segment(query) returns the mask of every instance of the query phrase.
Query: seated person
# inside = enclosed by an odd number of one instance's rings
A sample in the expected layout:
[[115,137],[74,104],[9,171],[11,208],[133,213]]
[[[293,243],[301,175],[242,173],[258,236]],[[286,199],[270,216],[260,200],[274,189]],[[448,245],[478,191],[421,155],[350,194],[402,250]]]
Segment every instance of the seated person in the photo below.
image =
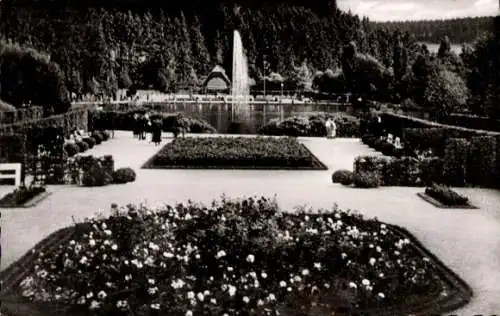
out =
[[393,144],[394,138],[394,136],[393,135],[389,133],[387,138],[387,142],[391,144]]
[[400,137],[396,137],[395,140],[394,144],[395,148],[396,148],[400,149],[403,148],[401,144]]

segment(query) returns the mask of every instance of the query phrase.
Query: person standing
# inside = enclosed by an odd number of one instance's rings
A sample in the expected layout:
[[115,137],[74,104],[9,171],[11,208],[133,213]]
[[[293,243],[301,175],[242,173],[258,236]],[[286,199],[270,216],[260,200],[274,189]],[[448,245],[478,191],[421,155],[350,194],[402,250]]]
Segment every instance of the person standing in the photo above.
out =
[[137,113],[136,112],[133,116],[133,134],[134,138],[138,138],[139,136],[139,117]]
[[335,138],[336,137],[336,133],[337,127],[334,120],[332,118],[331,120],[331,138]]
[[155,146],[158,146],[161,142],[162,126],[162,122],[159,120],[155,120],[152,125],[152,140],[155,144]]

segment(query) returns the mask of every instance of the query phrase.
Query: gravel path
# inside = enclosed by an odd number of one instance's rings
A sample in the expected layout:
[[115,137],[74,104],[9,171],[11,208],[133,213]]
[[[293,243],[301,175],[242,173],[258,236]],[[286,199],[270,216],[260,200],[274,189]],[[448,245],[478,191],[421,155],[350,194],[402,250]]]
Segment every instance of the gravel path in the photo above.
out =
[[[325,171],[210,170],[154,170],[140,169],[141,165],[161,148],[147,142],[133,139],[130,132],[115,132],[115,138],[89,151],[88,154],[98,155],[113,154],[116,167],[130,166],[137,171],[137,181],[133,183],[96,188],[86,188],[71,186],[52,186],[48,188],[53,194],[36,207],[28,209],[7,209],[2,211],[1,223],[2,253],[1,261],[3,269],[20,257],[36,243],[57,229],[72,223],[72,216],[79,220],[99,212],[107,214],[111,203],[125,204],[146,202],[150,204],[184,202],[189,200],[207,203],[223,194],[235,197],[257,195],[276,196],[283,209],[291,210],[298,205],[306,205],[316,208],[330,208],[335,202],[343,209],[349,208],[358,210],[369,217],[377,216],[380,220],[406,227],[411,232],[432,252],[467,282],[474,291],[475,295],[471,303],[453,314],[460,315],[492,315],[500,312],[500,206],[500,191],[484,189],[456,189],[472,198],[472,203],[481,208],[477,210],[438,209],[415,196],[423,188],[386,187],[370,190],[348,188],[331,183],[330,176],[335,169],[352,169],[354,158],[361,154],[375,154],[357,139],[342,139],[328,140],[320,138],[303,138],[299,139],[331,170]],[[0,193],[4,193],[8,187],[0,187]]]

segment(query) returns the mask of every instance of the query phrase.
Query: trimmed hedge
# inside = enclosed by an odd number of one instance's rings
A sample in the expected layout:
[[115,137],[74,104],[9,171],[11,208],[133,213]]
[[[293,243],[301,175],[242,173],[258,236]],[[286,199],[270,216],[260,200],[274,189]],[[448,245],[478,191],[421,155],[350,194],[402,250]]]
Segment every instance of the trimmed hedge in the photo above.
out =
[[113,181],[113,183],[118,184],[124,184],[130,182],[134,182],[136,179],[136,174],[134,170],[130,168],[126,167],[128,168],[120,168],[114,171],[112,175]]
[[358,172],[360,173],[355,173],[353,176],[353,182],[355,187],[360,188],[376,188],[380,186],[381,184],[381,180],[380,175],[376,172]]
[[367,172],[372,173],[372,172],[376,173],[381,181],[381,185],[385,185],[383,180],[387,178],[387,169],[393,159],[388,157],[382,156],[360,156],[355,159],[353,169],[355,174]]
[[96,141],[96,145],[97,145],[101,144],[104,140],[104,137],[100,131],[93,131],[91,135],[95,140]]
[[89,149],[91,149],[96,145],[96,141],[95,138],[91,137],[86,137],[81,140],[86,143],[89,147]]
[[76,142],[76,144],[79,148],[79,153],[82,153],[88,150],[89,148],[89,147],[88,143],[87,143],[83,141],[80,141]]
[[273,119],[259,129],[257,134],[279,136],[292,136],[296,137],[300,136],[319,137],[325,137],[327,133],[325,125],[326,120],[329,118],[333,119],[336,125],[336,137],[343,137],[347,138],[352,137],[360,137],[360,121],[357,117],[344,113],[317,113],[317,114],[298,116],[289,117],[283,120]]
[[406,153],[406,148],[396,148],[394,144],[388,143],[386,140],[372,134],[362,135],[361,139],[363,143],[381,153],[386,156],[401,157]]
[[446,184],[453,186],[464,186],[466,183],[466,169],[467,163],[469,142],[465,139],[459,138],[453,138],[447,140],[445,148],[445,154],[443,162],[443,179]]
[[495,183],[496,153],[496,139],[493,137],[484,136],[482,137],[472,137],[470,140],[470,146],[466,169],[467,170],[466,177],[466,181],[468,184],[477,185],[490,186]]
[[76,154],[80,152],[80,147],[75,143],[66,143],[64,146],[64,150],[65,150],[68,156],[68,157],[72,157],[76,155]]
[[344,185],[351,185],[353,181],[353,172],[349,170],[343,169],[335,171],[332,175],[332,182],[335,183],[340,183]]

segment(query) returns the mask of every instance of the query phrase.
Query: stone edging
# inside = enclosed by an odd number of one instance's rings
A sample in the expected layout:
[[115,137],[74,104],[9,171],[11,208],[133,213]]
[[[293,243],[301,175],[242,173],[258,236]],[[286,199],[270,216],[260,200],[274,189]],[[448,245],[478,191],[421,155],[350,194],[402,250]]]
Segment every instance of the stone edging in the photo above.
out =
[[459,205],[449,206],[442,203],[438,200],[428,195],[424,192],[418,192],[417,195],[425,201],[429,203],[438,208],[447,209],[478,209],[480,208],[469,203],[466,204],[468,205]]

